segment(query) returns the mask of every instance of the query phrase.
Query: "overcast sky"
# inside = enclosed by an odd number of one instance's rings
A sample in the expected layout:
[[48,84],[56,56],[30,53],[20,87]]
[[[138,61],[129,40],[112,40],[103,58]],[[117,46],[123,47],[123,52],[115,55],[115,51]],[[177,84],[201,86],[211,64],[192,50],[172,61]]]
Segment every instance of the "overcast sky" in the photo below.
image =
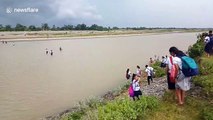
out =
[[[56,24],[54,25],[59,26],[66,24],[73,24],[84,23],[88,25],[95,24],[106,26],[131,27],[143,26],[148,27],[208,27],[206,28],[213,27],[213,0],[0,0],[0,24],[8,24],[15,25],[16,23],[20,23],[26,25],[41,25],[41,23],[47,23],[50,25]],[[11,11],[11,9],[18,8],[36,8],[40,11],[32,13],[16,13],[18,12],[7,13],[6,11],[9,7]]]

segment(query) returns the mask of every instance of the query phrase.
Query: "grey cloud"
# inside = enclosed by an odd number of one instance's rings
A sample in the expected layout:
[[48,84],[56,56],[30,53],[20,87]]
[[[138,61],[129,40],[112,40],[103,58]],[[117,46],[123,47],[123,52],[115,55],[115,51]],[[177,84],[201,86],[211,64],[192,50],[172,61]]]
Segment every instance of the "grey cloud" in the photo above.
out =
[[[8,24],[15,25],[16,23],[20,23],[26,25],[30,25],[32,24],[37,25],[41,25],[41,23],[47,23],[51,25],[55,24],[59,26],[61,26],[65,24],[69,24],[86,23],[99,22],[101,19],[101,15],[99,15],[96,8],[84,0],[40,0],[36,1],[32,0],[22,0],[18,1],[8,0],[2,0],[4,1],[0,1],[0,16],[4,19],[0,19],[0,24]],[[25,8],[29,7],[32,8],[38,8],[40,12],[36,13],[11,13],[9,14],[5,12],[8,7],[13,8]]]
[[[38,1],[32,0],[0,0],[0,24],[14,24],[19,23],[28,25],[31,24],[39,25],[46,22],[51,25],[55,24],[59,26],[66,24],[77,24],[79,23],[94,24],[94,23],[106,26],[114,26],[123,27],[134,26],[157,27],[213,27],[213,13],[212,15],[213,7],[212,8],[213,1],[211,0],[160,0],[36,0]],[[39,8],[39,12],[32,14],[23,13],[11,14],[7,14],[5,11],[7,7],[34,7]]]

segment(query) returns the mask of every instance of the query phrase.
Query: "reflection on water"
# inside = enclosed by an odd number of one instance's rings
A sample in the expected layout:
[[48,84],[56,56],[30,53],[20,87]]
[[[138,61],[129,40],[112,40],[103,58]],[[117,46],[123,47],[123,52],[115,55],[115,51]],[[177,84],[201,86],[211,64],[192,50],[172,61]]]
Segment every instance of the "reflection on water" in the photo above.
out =
[[[11,120],[36,119],[62,111],[73,106],[80,100],[94,96],[100,95],[109,90],[114,88],[124,81],[125,81],[125,71],[128,66],[134,73],[137,64],[143,67],[149,59],[149,57],[156,55],[160,56],[168,54],[169,47],[174,45],[181,49],[186,50],[190,44],[194,43],[196,39],[195,33],[176,33],[174,34],[155,35],[145,36],[117,37],[81,39],[71,40],[48,41],[24,42],[19,42],[4,44],[0,43],[0,118],[6,120]],[[46,55],[46,48],[54,52],[53,56]],[[58,50],[60,46],[64,49],[62,51]]]

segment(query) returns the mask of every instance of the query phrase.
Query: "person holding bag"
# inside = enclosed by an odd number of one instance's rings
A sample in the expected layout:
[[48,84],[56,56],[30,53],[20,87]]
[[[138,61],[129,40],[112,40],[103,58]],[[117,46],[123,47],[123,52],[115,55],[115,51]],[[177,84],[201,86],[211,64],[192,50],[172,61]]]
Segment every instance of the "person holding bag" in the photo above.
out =
[[[183,52],[179,50],[175,47],[171,47],[169,50],[170,54],[171,54],[170,61],[172,60],[172,65],[176,66],[172,69],[177,69],[173,71],[176,71],[176,74],[174,74],[174,80],[173,82],[175,83],[175,87],[176,95],[178,100],[178,104],[181,105],[183,105],[185,101],[185,91],[189,90],[190,88],[190,82],[189,82],[191,78],[192,77],[187,77],[183,74],[182,69],[182,62],[181,58],[182,56],[186,56]],[[173,72],[171,71],[170,71],[171,73]],[[173,56],[173,59],[171,59],[172,58]],[[170,78],[171,80],[171,77]]]

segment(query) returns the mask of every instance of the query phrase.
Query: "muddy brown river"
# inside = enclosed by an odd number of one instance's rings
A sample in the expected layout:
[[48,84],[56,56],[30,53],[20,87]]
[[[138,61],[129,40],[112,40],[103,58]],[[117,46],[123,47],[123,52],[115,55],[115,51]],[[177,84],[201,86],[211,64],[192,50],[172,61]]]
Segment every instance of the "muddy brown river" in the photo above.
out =
[[[81,39],[45,41],[17,42],[5,44],[0,43],[0,119],[5,120],[36,120],[40,118],[61,112],[76,105],[78,101],[101,95],[115,88],[125,81],[125,71],[128,66],[132,72],[136,72],[136,65],[140,65],[143,70],[144,66],[148,61],[150,57],[168,55],[168,50],[170,46],[175,46],[183,50],[187,50],[188,46],[192,44],[196,41],[196,33],[174,33],[172,34],[150,35],[142,35],[136,36],[95,38]],[[44,53],[46,48],[49,50],[53,50],[53,56],[47,55]],[[59,51],[60,45],[63,50]]]

